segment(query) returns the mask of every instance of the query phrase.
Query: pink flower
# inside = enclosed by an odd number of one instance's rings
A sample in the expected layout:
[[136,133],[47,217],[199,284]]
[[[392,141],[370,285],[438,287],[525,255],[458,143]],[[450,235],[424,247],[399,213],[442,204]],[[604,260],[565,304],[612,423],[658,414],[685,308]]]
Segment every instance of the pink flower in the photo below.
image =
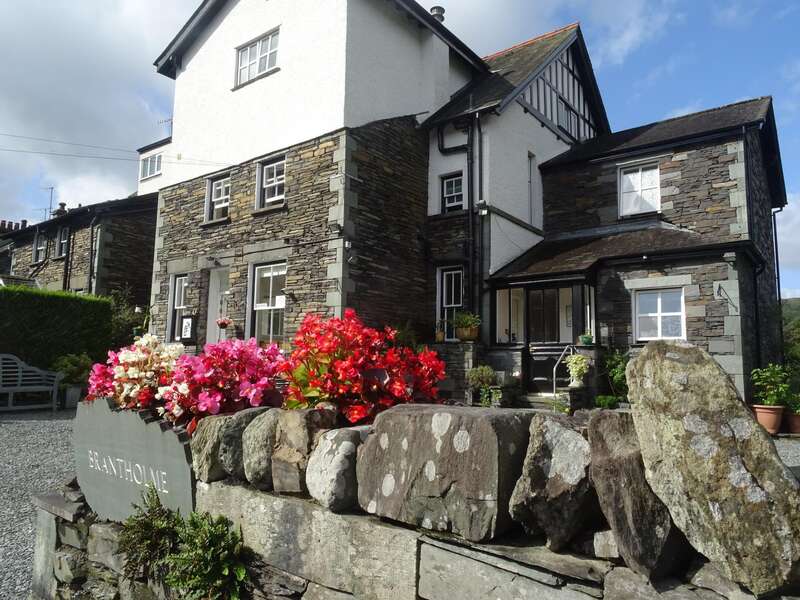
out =
[[219,413],[222,396],[219,392],[204,392],[199,393],[197,407],[200,411],[215,415]]

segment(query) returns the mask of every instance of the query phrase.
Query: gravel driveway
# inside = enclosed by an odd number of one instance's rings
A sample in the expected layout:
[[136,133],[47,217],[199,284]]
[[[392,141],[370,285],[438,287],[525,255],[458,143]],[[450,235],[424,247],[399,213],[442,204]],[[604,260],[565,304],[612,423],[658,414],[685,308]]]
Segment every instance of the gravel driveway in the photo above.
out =
[[32,495],[50,490],[72,477],[74,473],[71,438],[75,410],[63,410],[55,413],[44,411],[13,413],[0,413],[0,598],[10,600],[25,599],[29,588],[34,538],[33,520],[34,512],[30,499]]

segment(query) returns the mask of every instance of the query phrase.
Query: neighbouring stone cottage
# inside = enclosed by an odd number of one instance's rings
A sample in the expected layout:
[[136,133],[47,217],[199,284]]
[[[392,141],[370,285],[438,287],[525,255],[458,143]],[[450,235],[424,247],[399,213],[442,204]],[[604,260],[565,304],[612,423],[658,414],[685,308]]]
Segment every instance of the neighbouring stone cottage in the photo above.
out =
[[148,306],[155,227],[157,195],[149,194],[118,200],[114,200],[67,210],[63,204],[45,221],[0,233],[0,240],[9,244],[11,253],[10,275],[42,288],[103,295],[116,290],[130,289],[132,302],[142,306]]
[[[563,353],[578,351],[598,359],[606,349],[635,350],[652,339],[684,339],[708,349],[746,394],[749,370],[781,359],[774,213],[787,203],[771,100],[760,98],[612,133],[580,26],[570,25],[482,58],[444,27],[444,9],[428,12],[412,0],[351,0],[335,3],[206,0],[155,62],[158,72],[175,80],[174,128],[170,137],[141,148],[140,193],[159,192],[153,274],[151,332],[194,348],[230,335],[286,344],[307,312],[338,315],[351,306],[371,325],[411,326],[422,341],[432,342],[438,326],[446,341],[438,346],[454,376],[445,394],[462,397],[464,371],[483,362],[520,379],[524,392],[547,394],[565,383]],[[461,344],[451,320],[463,310],[478,314],[483,322],[478,343]],[[233,322],[225,331],[216,322],[224,316]]]

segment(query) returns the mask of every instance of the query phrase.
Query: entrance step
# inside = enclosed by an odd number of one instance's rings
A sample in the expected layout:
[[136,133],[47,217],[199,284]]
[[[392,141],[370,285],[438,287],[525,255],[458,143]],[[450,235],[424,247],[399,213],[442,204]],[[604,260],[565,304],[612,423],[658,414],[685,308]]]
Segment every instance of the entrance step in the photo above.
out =
[[517,400],[517,405],[521,408],[525,408],[549,410],[553,410],[557,406],[569,406],[570,400],[569,392],[557,392],[555,396],[551,393],[532,393],[520,396]]

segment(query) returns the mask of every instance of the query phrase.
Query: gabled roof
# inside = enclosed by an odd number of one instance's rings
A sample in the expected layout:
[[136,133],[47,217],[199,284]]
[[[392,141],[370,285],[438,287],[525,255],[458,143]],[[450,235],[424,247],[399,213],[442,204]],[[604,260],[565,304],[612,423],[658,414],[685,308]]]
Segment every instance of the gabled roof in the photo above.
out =
[[598,136],[575,146],[543,164],[543,168],[624,153],[661,144],[727,130],[765,121],[772,101],[770,97],[761,97],[652,123],[630,129]]
[[485,76],[478,78],[455,95],[452,100],[428,119],[426,124],[433,125],[453,120],[471,113],[492,110],[502,111],[540,74],[549,63],[574,42],[581,60],[586,92],[595,102],[598,132],[609,131],[608,120],[585,46],[579,24],[574,23],[485,57],[484,60],[490,71]]
[[[220,11],[229,0],[202,0],[200,5],[165,49],[156,59],[154,63],[158,73],[174,79],[182,56],[202,31]],[[394,4],[420,26],[430,30],[468,63],[481,72],[486,70],[485,62],[464,43],[440,22],[414,0],[387,0]]]
[[662,227],[648,227],[648,228],[607,235],[548,241],[541,242],[491,276],[491,280],[503,280],[583,273],[600,261],[605,259],[652,255],[667,252],[699,249],[704,246],[702,235],[682,229]]

